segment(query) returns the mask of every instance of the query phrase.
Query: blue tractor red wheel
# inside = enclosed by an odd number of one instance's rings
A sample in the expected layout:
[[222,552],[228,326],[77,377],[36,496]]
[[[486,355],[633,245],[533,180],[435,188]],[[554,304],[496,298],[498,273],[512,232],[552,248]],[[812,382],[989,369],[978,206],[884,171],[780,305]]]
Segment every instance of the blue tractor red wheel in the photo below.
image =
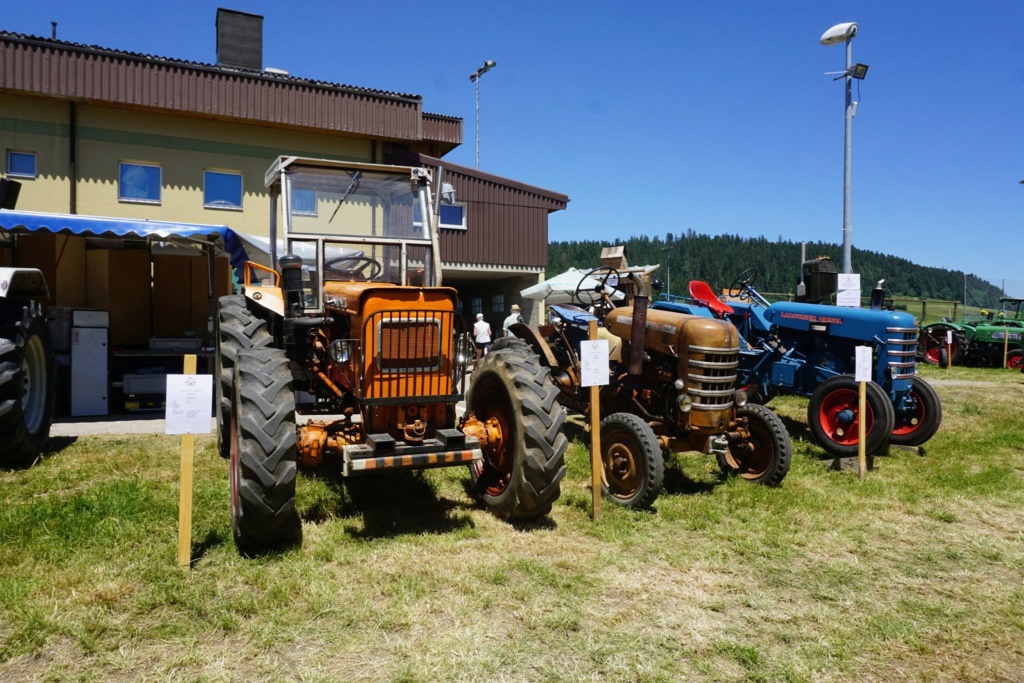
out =
[[874,382],[866,382],[866,415],[859,415],[859,383],[850,375],[840,375],[826,380],[815,389],[808,405],[808,424],[815,442],[830,454],[841,457],[855,455],[859,447],[859,420],[865,420],[865,451],[870,454],[878,452],[887,444],[894,429],[895,417],[893,406],[887,394]]
[[925,380],[914,376],[908,405],[904,410],[896,412],[896,422],[890,440],[895,445],[918,446],[929,440],[939,428],[942,420],[942,412],[941,403],[934,389]]

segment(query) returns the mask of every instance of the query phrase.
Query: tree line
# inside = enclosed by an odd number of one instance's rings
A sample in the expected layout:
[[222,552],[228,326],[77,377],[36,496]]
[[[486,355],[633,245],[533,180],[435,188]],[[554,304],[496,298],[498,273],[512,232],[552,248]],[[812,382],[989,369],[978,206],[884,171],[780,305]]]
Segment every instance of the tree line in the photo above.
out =
[[[780,237],[774,243],[764,237],[744,238],[737,235],[711,236],[697,233],[691,229],[678,235],[667,233],[664,237],[636,236],[617,243],[625,246],[629,265],[662,265],[655,276],[667,285],[671,283],[671,294],[686,295],[689,280],[705,280],[716,291],[729,286],[741,272],[749,268],[758,268],[756,288],[764,292],[788,293],[795,290],[800,274],[800,244]],[[862,290],[866,295],[881,278],[888,296],[962,301],[964,297],[965,272],[917,265],[904,258],[853,247],[851,255],[853,270],[861,275]],[[601,249],[611,244],[587,240],[583,241],[556,241],[549,244],[547,278],[573,267],[587,270],[600,265]],[[972,274],[965,274],[969,305],[996,308],[1002,291],[998,287]],[[842,249],[840,245],[826,242],[806,242],[807,259],[825,255],[835,260],[838,270],[842,268]]]

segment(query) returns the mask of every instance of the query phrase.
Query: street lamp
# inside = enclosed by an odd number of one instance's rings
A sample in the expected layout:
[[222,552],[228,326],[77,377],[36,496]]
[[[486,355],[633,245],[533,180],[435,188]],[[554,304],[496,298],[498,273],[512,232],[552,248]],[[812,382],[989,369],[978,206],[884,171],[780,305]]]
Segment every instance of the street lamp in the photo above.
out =
[[852,40],[858,32],[858,25],[854,21],[835,25],[826,31],[820,38],[821,45],[833,45],[845,43],[846,49],[846,68],[837,79],[844,78],[846,83],[845,94],[845,129],[844,174],[843,227],[843,273],[852,273],[851,256],[851,166],[852,144],[852,120],[855,114],[857,103],[852,101],[852,79],[864,79],[868,69],[867,64],[852,64]]
[[475,85],[475,120],[476,118],[475,155],[476,169],[479,170],[480,166],[479,133],[480,128],[479,109],[479,82],[482,75],[496,66],[496,61],[492,60],[486,60],[481,67],[471,74],[469,78]]

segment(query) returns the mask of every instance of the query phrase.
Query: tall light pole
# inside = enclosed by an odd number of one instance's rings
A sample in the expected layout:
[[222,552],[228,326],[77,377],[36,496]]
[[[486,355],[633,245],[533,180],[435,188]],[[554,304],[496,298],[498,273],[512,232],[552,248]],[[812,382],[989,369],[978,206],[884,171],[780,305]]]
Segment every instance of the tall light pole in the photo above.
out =
[[479,170],[480,166],[480,135],[479,90],[479,82],[482,75],[493,68],[498,64],[493,60],[486,60],[481,67],[471,74],[469,78],[475,85],[475,122],[476,126],[475,135],[475,157],[476,169]]
[[846,68],[838,78],[845,78],[845,128],[844,173],[843,230],[843,273],[852,273],[851,256],[851,190],[852,120],[856,111],[856,103],[852,101],[852,82],[854,78],[863,79],[868,68],[865,64],[852,64],[852,40],[858,32],[858,26],[855,21],[834,25],[824,33],[820,39],[822,45],[846,44]]

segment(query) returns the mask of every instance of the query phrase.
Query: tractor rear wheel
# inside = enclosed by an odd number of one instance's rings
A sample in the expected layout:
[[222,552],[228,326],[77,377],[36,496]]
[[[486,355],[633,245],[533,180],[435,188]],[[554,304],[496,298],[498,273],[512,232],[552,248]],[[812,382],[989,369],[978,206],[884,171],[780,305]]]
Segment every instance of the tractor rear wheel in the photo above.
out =
[[296,458],[295,404],[288,358],[283,350],[275,348],[242,350],[236,356],[234,370],[232,424],[230,448],[230,464],[231,510],[235,543],[242,552],[258,552],[289,540],[300,525],[295,506],[297,465]]
[[48,440],[54,409],[56,375],[51,337],[43,310],[38,302],[0,299],[0,467],[14,467],[28,463],[43,451]]
[[241,295],[228,295],[219,298],[216,335],[217,347],[215,358],[216,393],[218,450],[222,457],[226,458],[230,457],[231,437],[231,402],[234,368],[239,351],[251,348],[263,348],[269,346],[273,340],[267,328],[266,322],[252,313],[247,307],[245,297]]
[[866,416],[859,416],[859,383],[850,375],[840,375],[828,379],[815,389],[808,404],[808,423],[815,442],[832,455],[841,457],[857,454],[859,442],[859,419],[865,419],[865,450],[869,455],[878,452],[887,444],[894,429],[895,417],[893,407],[888,395],[874,382],[866,382]]
[[561,429],[566,415],[557,401],[558,393],[550,378],[550,369],[542,365],[538,356],[527,343],[517,338],[506,337],[496,341],[473,371],[466,409],[482,422],[494,421],[501,440],[484,448],[484,458],[469,467],[477,496],[493,514],[503,519],[524,520],[539,518],[547,514],[560,494],[560,482],[566,471],[563,457],[569,444]]
[[612,502],[623,507],[637,509],[650,508],[663,486],[664,478],[664,458],[661,446],[652,428],[644,421],[635,415],[627,413],[614,413],[601,420],[600,431],[602,492]]
[[897,414],[895,427],[890,439],[891,443],[899,445],[916,446],[923,444],[933,436],[940,426],[942,419],[942,412],[941,403],[936,392],[925,380],[915,376],[912,381],[911,397],[913,404],[912,409]]
[[738,441],[731,443],[726,452],[719,456],[719,465],[723,472],[739,476],[748,482],[771,486],[779,485],[788,473],[792,457],[791,441],[782,421],[773,411],[759,404],[749,403],[737,409],[737,418],[745,418],[750,435],[749,442]]
[[[922,331],[920,341],[922,359],[927,363],[940,365],[943,369],[950,363],[958,364],[962,359],[967,347],[967,340],[963,332],[947,325],[937,324],[930,326]],[[947,357],[950,346],[946,343],[948,330],[953,332],[951,349],[952,354]]]

